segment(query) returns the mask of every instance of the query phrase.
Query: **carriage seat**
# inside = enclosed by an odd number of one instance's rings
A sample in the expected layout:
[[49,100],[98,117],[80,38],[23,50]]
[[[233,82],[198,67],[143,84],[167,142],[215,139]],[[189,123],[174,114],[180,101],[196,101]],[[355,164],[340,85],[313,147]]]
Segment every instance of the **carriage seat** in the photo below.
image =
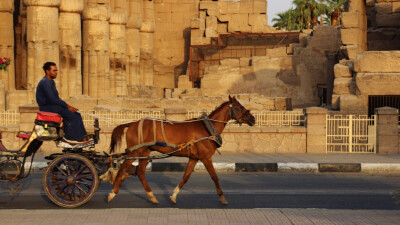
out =
[[36,120],[37,121],[52,122],[57,123],[61,123],[62,121],[62,116],[59,114],[50,112],[40,111],[37,113]]
[[21,131],[20,130],[16,136],[19,138],[21,138],[25,140],[25,139],[29,139],[31,135],[28,133]]

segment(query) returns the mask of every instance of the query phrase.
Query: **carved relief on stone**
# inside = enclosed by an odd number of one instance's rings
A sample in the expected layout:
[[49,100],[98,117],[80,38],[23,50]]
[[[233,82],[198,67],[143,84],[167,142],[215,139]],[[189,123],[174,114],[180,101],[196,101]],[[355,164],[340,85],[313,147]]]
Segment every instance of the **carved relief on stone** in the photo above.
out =
[[144,0],[142,2],[142,24],[140,30],[140,59],[141,81],[141,85],[153,85],[153,75],[154,71],[153,66],[154,65],[153,58],[153,49],[155,20],[154,15],[154,1]]
[[126,53],[127,58],[126,67],[127,81],[128,85],[136,85],[140,84],[140,28],[142,24],[141,14],[141,0],[127,0],[128,6],[128,19],[126,27],[126,38],[127,42]]
[[60,66],[59,74],[60,86],[58,87],[60,94],[64,98],[82,94],[82,85],[81,56],[82,39],[81,30],[81,14],[84,8],[84,0],[63,0],[60,7],[59,24],[59,32],[60,54]]
[[110,15],[110,0],[85,0],[85,5],[83,13],[83,53],[84,51],[83,66],[84,70],[83,77],[83,94],[96,98],[108,97],[109,95],[108,91],[110,88],[109,65],[109,51],[110,29],[109,23]]
[[111,94],[115,96],[120,95],[127,95],[126,72],[126,25],[128,20],[127,11],[127,4],[126,0],[111,0],[111,6],[110,29],[110,90]]

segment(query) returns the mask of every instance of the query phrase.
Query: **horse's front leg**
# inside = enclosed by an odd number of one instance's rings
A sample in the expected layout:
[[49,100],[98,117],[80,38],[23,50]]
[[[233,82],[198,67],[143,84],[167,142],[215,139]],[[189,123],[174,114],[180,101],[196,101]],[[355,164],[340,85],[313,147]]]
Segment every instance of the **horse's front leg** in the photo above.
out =
[[216,173],[213,165],[212,160],[211,158],[207,159],[202,160],[203,163],[208,172],[215,184],[217,190],[217,194],[218,194],[220,198],[220,202],[225,205],[229,204],[228,203],[226,199],[223,194],[222,190],[220,186],[218,177]]
[[179,192],[182,188],[184,185],[188,180],[194,169],[194,168],[198,161],[198,159],[189,159],[189,161],[186,168],[183,178],[177,187],[175,188],[173,193],[171,197],[170,195],[170,200],[174,203],[176,203],[176,198]]
[[[150,201],[151,202],[157,204],[159,203],[155,196],[154,195],[150,187],[147,182],[145,175],[146,169],[147,163],[148,165],[148,160],[146,159],[142,159],[140,160],[139,161],[139,165],[136,172],[143,186]],[[151,151],[150,150],[146,150],[143,155],[144,156],[149,156]]]

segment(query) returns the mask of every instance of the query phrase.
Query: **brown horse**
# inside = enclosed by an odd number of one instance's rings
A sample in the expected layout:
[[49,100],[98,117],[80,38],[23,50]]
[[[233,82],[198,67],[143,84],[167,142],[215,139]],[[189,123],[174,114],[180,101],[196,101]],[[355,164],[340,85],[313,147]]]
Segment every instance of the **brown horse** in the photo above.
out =
[[[211,137],[202,121],[194,119],[183,122],[171,123],[164,123],[165,136],[164,137],[160,127],[162,123],[159,121],[156,122],[156,131],[154,135],[154,125],[152,120],[145,120],[143,123],[143,142],[153,142],[155,136],[157,142],[164,142],[166,138],[169,144],[173,144],[178,146],[185,143],[193,143],[190,148],[185,148],[172,154],[171,156],[188,157],[189,160],[182,180],[174,190],[170,198],[172,202],[176,203],[176,198],[179,192],[190,176],[198,160],[202,162],[210,175],[215,184],[221,204],[228,204],[224,196],[219,183],[218,177],[213,166],[212,159],[217,147],[215,142],[209,139],[200,141],[195,143],[193,141],[203,137]],[[229,101],[222,104],[209,115],[210,120],[218,132],[222,133],[228,121],[232,119],[241,124],[243,122],[251,126],[255,124],[255,117],[233,97],[229,96]],[[110,152],[113,152],[115,147],[120,143],[125,128],[128,127],[126,134],[126,139],[127,149],[133,146],[140,144],[138,138],[138,130],[139,122],[131,122],[133,123],[119,125],[113,130],[110,148]],[[119,191],[121,183],[127,178],[131,176],[127,173],[127,169],[130,168],[134,160],[128,158],[122,164],[114,182],[114,188],[108,196],[109,203]],[[177,150],[172,147],[163,147],[155,145],[153,146],[145,146],[133,151],[126,151],[128,157],[146,157],[150,155],[151,151],[156,151],[167,154]],[[147,182],[145,176],[145,169],[149,159],[140,159],[136,172],[151,202],[158,203]]]

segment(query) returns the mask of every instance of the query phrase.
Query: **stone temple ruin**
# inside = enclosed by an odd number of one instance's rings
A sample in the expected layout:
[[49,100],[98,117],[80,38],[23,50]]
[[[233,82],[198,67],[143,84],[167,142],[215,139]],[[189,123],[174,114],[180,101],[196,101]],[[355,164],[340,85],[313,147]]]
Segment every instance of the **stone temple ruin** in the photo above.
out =
[[21,105],[35,104],[34,94],[37,82],[43,77],[42,64],[47,61],[55,61],[59,66],[59,76],[56,80],[61,97],[82,110],[91,110],[106,105],[119,109],[161,109],[167,106],[185,106],[193,110],[207,109],[226,99],[227,94],[237,94],[248,108],[259,110],[285,110],[315,106],[326,105],[345,113],[366,113],[379,106],[384,96],[389,96],[391,101],[399,96],[397,84],[399,53],[395,51],[400,49],[399,32],[400,0],[371,0],[363,1],[349,0],[344,13],[342,27],[319,26],[313,30],[289,32],[276,30],[267,24],[267,0],[216,1],[199,0],[1,0],[0,5],[0,57],[11,57],[11,64],[8,71],[0,71],[0,109],[17,111]]
[[[163,112],[168,120],[173,113],[186,119],[188,112],[165,108],[181,106],[192,112],[210,111],[227,99],[228,94],[235,95],[249,110],[257,110],[259,117],[276,110],[277,115],[291,114],[285,126],[275,125],[269,127],[263,123],[254,128],[229,126],[224,133],[222,150],[243,152],[248,151],[275,153],[324,153],[329,151],[327,140],[327,114],[374,114],[377,107],[388,106],[400,109],[400,0],[348,0],[343,14],[341,27],[318,26],[312,30],[292,31],[278,31],[267,24],[267,0],[261,0],[23,0],[0,0],[0,57],[11,57],[11,64],[7,71],[0,71],[0,112],[16,110],[19,117],[12,125],[2,124],[5,145],[17,147],[23,143],[14,137],[19,130],[30,131],[37,109],[34,96],[37,83],[43,77],[42,64],[47,61],[57,62],[59,69],[59,75],[56,81],[61,97],[69,103],[83,111],[95,110],[125,114],[130,110]],[[372,126],[366,125],[366,142],[360,152],[399,153],[398,110],[385,108],[378,110],[376,135],[370,139]],[[108,124],[102,133],[100,149],[106,149],[110,139],[110,129],[116,124]],[[340,147],[339,151],[349,152],[348,147]],[[261,121],[270,122],[265,115]],[[308,119],[304,120],[303,108]],[[45,145],[47,150],[55,147]],[[354,140],[345,136],[344,140]]]

